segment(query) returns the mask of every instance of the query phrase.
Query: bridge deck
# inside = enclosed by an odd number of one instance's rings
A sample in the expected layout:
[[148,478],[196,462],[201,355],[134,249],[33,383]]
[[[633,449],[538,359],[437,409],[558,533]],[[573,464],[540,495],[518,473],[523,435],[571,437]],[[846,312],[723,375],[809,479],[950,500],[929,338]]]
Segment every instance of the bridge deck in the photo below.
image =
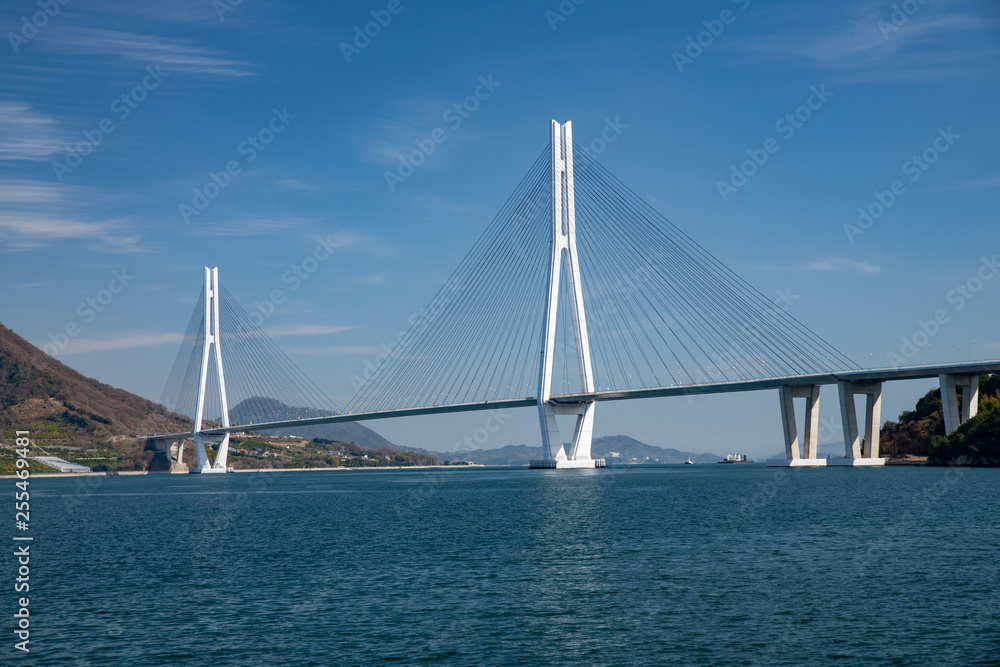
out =
[[[983,361],[903,367],[870,369],[808,375],[801,375],[745,381],[715,382],[652,388],[574,394],[554,395],[551,399],[554,403],[567,404],[674,396],[766,390],[782,386],[835,384],[841,381],[857,382],[906,380],[935,378],[942,374],[980,374],[1000,372],[1000,360]],[[264,431],[273,429],[413,416],[535,406],[538,398],[526,397],[518,399],[432,406],[366,413],[350,413],[330,416],[240,425],[202,430],[201,434],[206,436],[245,431]],[[192,432],[144,436],[148,439],[171,440],[192,437]]]

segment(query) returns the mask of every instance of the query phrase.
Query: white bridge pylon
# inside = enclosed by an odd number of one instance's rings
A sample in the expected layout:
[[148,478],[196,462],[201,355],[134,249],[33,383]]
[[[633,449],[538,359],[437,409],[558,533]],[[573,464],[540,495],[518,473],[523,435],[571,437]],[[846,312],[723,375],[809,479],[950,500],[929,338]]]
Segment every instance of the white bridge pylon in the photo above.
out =
[[[562,262],[566,265],[567,287],[571,310],[580,382],[582,394],[594,392],[594,385],[579,263],[576,242],[572,135],[570,122],[561,125],[554,119],[551,123],[552,186],[552,235],[549,283],[537,401],[542,435],[543,459],[530,461],[531,468],[591,468],[604,466],[604,459],[591,459],[591,449],[595,402],[590,401],[572,405],[554,403],[550,401]],[[565,451],[556,419],[556,415],[577,415],[576,424],[569,453]]]
[[[219,441],[216,436],[212,437],[202,435],[210,353],[214,352],[214,364],[221,402],[221,419],[223,427],[230,427],[226,391],[220,345],[218,268],[205,268],[205,300],[203,348],[193,438],[196,455],[196,468],[190,472],[201,473],[226,473],[229,441],[229,433],[225,433]],[[214,463],[210,464],[205,447],[205,441],[215,441],[219,443]],[[182,460],[180,451],[177,460]]]

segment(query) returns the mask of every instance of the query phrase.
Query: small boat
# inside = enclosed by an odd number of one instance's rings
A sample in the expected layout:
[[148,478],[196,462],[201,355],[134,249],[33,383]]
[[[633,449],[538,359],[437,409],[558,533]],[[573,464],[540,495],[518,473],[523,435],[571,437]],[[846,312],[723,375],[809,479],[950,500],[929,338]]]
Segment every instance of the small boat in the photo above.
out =
[[694,462],[690,457],[684,462],[684,464],[693,465],[697,463],[695,462]]

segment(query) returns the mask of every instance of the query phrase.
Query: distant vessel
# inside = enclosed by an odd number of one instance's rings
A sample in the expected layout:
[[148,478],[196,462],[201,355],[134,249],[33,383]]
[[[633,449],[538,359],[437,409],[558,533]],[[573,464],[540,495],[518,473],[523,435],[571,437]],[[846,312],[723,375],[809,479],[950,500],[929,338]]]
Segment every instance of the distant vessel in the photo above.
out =
[[749,464],[754,462],[748,459],[746,454],[728,454],[725,460],[721,460],[717,463],[726,464]]
[[695,462],[689,457],[684,463],[685,464],[693,465],[697,463]]

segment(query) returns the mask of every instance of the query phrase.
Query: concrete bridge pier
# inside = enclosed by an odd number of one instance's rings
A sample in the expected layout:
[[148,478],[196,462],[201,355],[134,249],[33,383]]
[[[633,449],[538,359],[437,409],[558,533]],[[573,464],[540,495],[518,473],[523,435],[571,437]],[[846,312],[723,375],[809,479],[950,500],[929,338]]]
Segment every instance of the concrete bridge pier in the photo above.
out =
[[[592,459],[591,454],[592,434],[596,402],[592,400],[573,405],[557,405],[551,402],[551,391],[560,285],[562,267],[565,262],[568,295],[570,303],[581,391],[587,393],[595,391],[582,286],[582,278],[576,241],[573,158],[571,123],[560,124],[553,120],[551,124],[552,206],[552,234],[548,294],[538,388],[538,405],[542,438],[543,458],[529,461],[529,468],[586,468],[605,467],[604,459]],[[569,453],[565,451],[556,421],[558,414],[577,415],[573,439]]]
[[[857,466],[880,466],[885,464],[885,458],[879,457],[879,431],[881,423],[881,397],[882,381],[860,382],[839,381],[838,386],[845,445],[845,457],[841,459],[829,459],[826,465]],[[855,404],[855,396],[863,393],[866,398],[864,442],[860,441],[858,423]]]
[[[943,411],[946,435],[950,435],[961,425],[976,415],[978,411],[979,385],[979,376],[966,374],[943,374],[939,375]],[[957,387],[962,387],[962,397],[960,407],[957,396]]]
[[[820,385],[782,385],[778,389],[785,448],[785,459],[772,459],[767,462],[767,466],[826,466],[826,459],[818,459],[818,441]],[[805,398],[805,421],[801,453],[797,431],[794,404],[794,398]]]

